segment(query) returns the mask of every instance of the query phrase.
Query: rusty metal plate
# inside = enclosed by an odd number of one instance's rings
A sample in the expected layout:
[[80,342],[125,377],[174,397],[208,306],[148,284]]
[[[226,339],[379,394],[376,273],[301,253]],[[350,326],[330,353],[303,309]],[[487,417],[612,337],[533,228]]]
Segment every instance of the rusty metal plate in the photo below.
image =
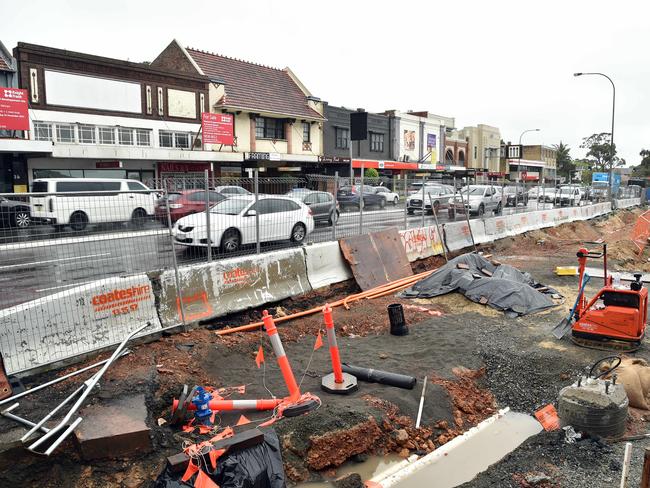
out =
[[12,394],[12,390],[10,382],[7,376],[2,356],[0,352],[0,400],[10,397]]
[[365,291],[405,277],[412,276],[413,273],[397,228],[390,228],[385,230],[347,238],[339,240],[340,246],[344,256],[350,265],[354,276],[361,289]]

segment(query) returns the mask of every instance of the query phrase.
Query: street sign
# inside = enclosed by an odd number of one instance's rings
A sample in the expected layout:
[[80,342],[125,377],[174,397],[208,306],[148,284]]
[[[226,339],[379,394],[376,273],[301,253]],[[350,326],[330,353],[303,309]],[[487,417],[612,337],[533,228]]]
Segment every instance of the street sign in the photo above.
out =
[[596,173],[592,173],[592,182],[609,182],[609,173],[605,172],[594,172]]
[[28,94],[27,90],[23,89],[0,87],[0,130],[29,130],[28,98]]
[[245,161],[281,161],[281,157],[279,153],[259,152],[250,152],[245,154]]
[[233,115],[202,112],[202,140],[203,144],[222,144],[231,146],[234,144]]

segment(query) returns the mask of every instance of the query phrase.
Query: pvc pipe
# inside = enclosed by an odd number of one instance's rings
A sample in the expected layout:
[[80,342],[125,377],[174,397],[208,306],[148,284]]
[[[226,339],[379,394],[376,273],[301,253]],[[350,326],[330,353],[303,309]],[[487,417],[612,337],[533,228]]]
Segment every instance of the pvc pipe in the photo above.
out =
[[483,421],[460,436],[457,437],[423,457],[408,465],[403,469],[383,479],[378,484],[384,488],[388,488],[397,485],[402,481],[411,475],[447,455],[450,451],[482,431],[510,411],[508,406],[487,419]]
[[332,315],[332,310],[328,303],[323,309],[324,322],[326,327],[330,353],[335,382],[339,384],[343,383],[344,381],[340,357]]
[[423,383],[423,387],[420,399],[419,407],[417,416],[416,425],[415,424],[416,429],[420,427],[421,418],[422,414],[425,396],[427,384],[427,376],[425,376],[424,379]]
[[[30,427],[34,427],[36,424],[28,420],[18,416],[11,412],[18,407],[20,403],[16,403],[1,412],[0,411],[0,415],[20,423],[26,426]],[[38,428],[43,432],[46,433],[50,430],[47,428],[42,426]]]
[[269,315],[267,310],[263,310],[263,322],[274,352],[276,356],[277,362],[289,392],[289,399],[292,401],[296,401],[300,398],[301,394],[293,373],[288,359],[285,352],[275,324],[273,318]]
[[[282,403],[283,399],[270,399],[232,400],[214,399],[209,401],[208,405],[210,410],[217,411],[250,410],[272,410],[281,403]],[[188,411],[193,411],[197,409],[196,405],[190,402],[189,402],[186,407]],[[178,399],[173,399],[173,412],[178,408]]]
[[620,488],[627,488],[627,482],[629,474],[629,470],[631,457],[632,445],[630,442],[627,442],[625,446],[624,457],[623,462],[621,479],[620,484]]

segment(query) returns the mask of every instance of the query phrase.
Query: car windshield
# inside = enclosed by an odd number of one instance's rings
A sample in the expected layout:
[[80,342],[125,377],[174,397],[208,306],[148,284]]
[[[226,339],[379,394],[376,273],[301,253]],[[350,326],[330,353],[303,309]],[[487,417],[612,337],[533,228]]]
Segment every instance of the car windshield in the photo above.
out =
[[286,193],[289,196],[295,196],[311,192],[313,190],[310,190],[306,188],[295,188]]
[[213,213],[231,215],[238,215],[245,208],[250,204],[250,200],[238,198],[231,199],[225,200],[217,204],[211,208],[210,212]]
[[575,187],[561,187],[558,191],[562,194],[569,194],[573,193],[576,189]]
[[503,192],[505,194],[515,194],[517,190],[515,187],[504,187]]
[[[470,187],[469,190],[469,195],[472,196],[481,196],[485,193],[485,188],[483,187]],[[468,191],[467,190],[467,186],[460,191],[460,192],[463,196],[467,195]]]

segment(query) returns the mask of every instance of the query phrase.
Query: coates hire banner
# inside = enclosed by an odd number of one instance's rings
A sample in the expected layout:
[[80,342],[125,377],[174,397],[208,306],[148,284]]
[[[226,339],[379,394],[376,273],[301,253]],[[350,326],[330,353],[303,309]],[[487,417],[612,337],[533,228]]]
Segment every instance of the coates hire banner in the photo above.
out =
[[202,140],[203,144],[220,144],[232,146],[234,144],[233,115],[208,113],[202,112]]
[[28,90],[13,88],[0,87],[0,130],[29,130],[28,103]]

